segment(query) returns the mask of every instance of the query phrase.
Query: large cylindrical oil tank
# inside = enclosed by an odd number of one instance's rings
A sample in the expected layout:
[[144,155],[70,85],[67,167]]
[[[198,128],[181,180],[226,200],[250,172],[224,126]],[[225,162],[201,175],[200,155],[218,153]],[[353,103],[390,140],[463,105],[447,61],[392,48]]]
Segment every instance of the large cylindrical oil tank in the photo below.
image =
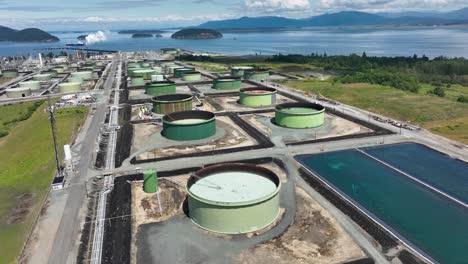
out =
[[50,74],[52,78],[53,78],[57,77],[58,73],[58,72],[54,70],[51,70],[43,72],[46,74]]
[[214,113],[205,111],[185,111],[181,112],[176,112],[168,114],[163,117],[163,128],[162,135],[167,138],[172,140],[183,141],[197,140],[207,138],[213,136],[216,132],[216,116]]
[[151,69],[144,69],[146,70],[141,70],[133,71],[133,76],[143,77],[144,80],[149,80],[151,79],[151,75],[153,75],[157,72]]
[[158,190],[158,184],[157,171],[155,170],[149,169],[151,170],[145,170],[143,174],[143,180],[144,178],[143,184],[143,188],[146,193],[156,193]]
[[244,73],[246,70],[250,70],[254,68],[253,67],[247,66],[235,66],[231,68],[231,75],[235,77],[240,77],[240,78],[244,77]]
[[67,82],[74,82],[82,84],[84,83],[84,80],[82,78],[76,77],[68,77],[67,80]]
[[2,73],[3,77],[6,78],[14,78],[18,77],[18,71],[14,69],[9,69],[11,70],[3,70]]
[[66,70],[62,67],[56,67],[52,69],[58,73],[62,73]]
[[255,232],[271,225],[277,220],[280,215],[280,196],[281,182],[278,176],[272,171],[262,167],[248,164],[220,164],[204,168],[194,173],[189,179],[187,184],[188,200],[188,215],[192,222],[203,229],[218,233],[229,234],[237,234]]
[[165,81],[161,82],[154,82],[150,83],[145,86],[145,94],[156,96],[166,94],[172,94],[176,93],[176,85],[174,82],[168,81]]
[[163,70],[161,66],[154,66],[153,69],[154,70],[156,74],[161,74]]
[[311,103],[287,103],[285,104],[277,105],[275,111],[275,123],[280,126],[288,128],[313,128],[322,126],[324,124],[325,114],[325,109],[322,105]]
[[83,89],[81,89],[81,84],[76,82],[67,82],[65,83],[61,83],[58,85],[59,91],[60,93],[64,93],[79,92]]
[[145,81],[143,77],[132,77],[130,82],[131,86],[143,86],[145,85]]
[[146,70],[146,68],[142,68],[141,67],[137,68],[129,68],[127,69],[127,73],[128,77],[136,77],[138,76],[134,73],[135,71]]
[[178,78],[182,78],[184,73],[187,72],[191,72],[195,70],[194,68],[178,68],[174,69],[174,77]]
[[196,71],[189,71],[187,72],[183,72],[183,77],[181,78],[185,81],[189,82],[200,81],[202,78],[202,74],[200,72]]
[[142,68],[141,64],[137,62],[129,62],[128,64],[128,68]]
[[166,73],[172,75],[174,74],[175,70],[180,69],[184,68],[183,67],[178,65],[170,65],[172,66],[168,66],[164,69],[166,69]]
[[265,69],[252,69],[250,70],[245,70],[244,73],[244,79],[249,80],[258,81],[263,80],[267,80],[269,77],[269,70]]
[[151,81],[154,82],[161,82],[165,80],[164,75],[160,74],[155,74],[157,75],[152,75],[151,77]]
[[31,89],[27,87],[22,87],[18,88],[9,88],[5,90],[7,98],[19,98],[31,96]]
[[175,112],[186,111],[192,110],[192,104],[193,96],[190,94],[166,94],[162,95],[156,96],[152,98],[153,106],[153,112],[159,114],[167,114]]
[[32,90],[39,90],[41,87],[41,83],[38,81],[24,81],[26,82],[21,82],[19,83],[19,87],[24,88],[30,88]]
[[43,82],[51,80],[52,77],[51,74],[45,73],[43,74],[38,74],[33,76],[33,80],[35,81],[39,81]]
[[263,87],[265,88],[258,88],[254,87],[252,88],[244,88],[240,90],[240,96],[239,103],[243,105],[255,107],[268,106],[276,104],[276,100],[277,90],[273,88]]
[[144,62],[140,64],[143,66],[141,67],[148,68],[150,67],[150,63],[148,62]]
[[178,50],[174,48],[162,48],[161,51],[163,54],[168,55],[176,55],[178,52]]
[[71,73],[71,77],[78,77],[83,79],[84,80],[89,80],[93,78],[93,72],[91,71],[78,71],[80,72],[75,72]]
[[239,78],[229,77],[222,77],[224,78],[220,78],[213,80],[213,89],[224,90],[237,90],[241,88],[242,83],[240,79]]

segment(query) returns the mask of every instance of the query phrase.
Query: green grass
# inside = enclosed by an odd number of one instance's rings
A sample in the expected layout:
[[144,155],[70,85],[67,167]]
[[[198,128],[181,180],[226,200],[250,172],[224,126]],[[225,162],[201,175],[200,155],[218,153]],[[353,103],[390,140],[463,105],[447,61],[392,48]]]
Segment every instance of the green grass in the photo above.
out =
[[30,102],[20,103],[2,106],[0,114],[0,138],[7,135],[10,131],[12,127],[14,127],[17,123],[21,121],[29,118],[34,111],[44,103],[44,101],[38,101],[34,102]]
[[[468,144],[468,104],[456,102],[450,98],[442,98],[426,94],[423,90],[419,93],[411,93],[384,86],[367,84],[334,84],[329,81],[319,81],[315,79],[311,79],[302,81],[281,82],[289,87],[322,95],[328,98],[363,109],[374,112],[403,121],[419,125],[443,136]],[[454,87],[455,92],[461,87]]]
[[252,66],[260,68],[264,68],[278,71],[286,73],[292,73],[304,71],[309,70],[321,70],[321,68],[310,65],[305,64],[285,63],[276,63],[254,62],[231,63],[213,62],[197,62],[187,61],[186,63],[190,64],[208,71],[215,72],[220,72],[229,71],[230,67],[235,66]]
[[[48,117],[44,110],[47,104],[43,104],[29,119],[21,122],[10,128],[10,135],[0,139],[0,181],[0,239],[1,243],[0,250],[0,263],[14,263],[26,239],[35,218],[39,212],[41,203],[48,191],[55,170],[52,141]],[[88,108],[81,107],[72,109],[61,110],[56,112],[57,133],[60,147],[69,142],[82,123],[87,114]],[[23,193],[35,193],[33,204],[30,212],[22,222],[17,224],[6,224],[7,217],[15,203],[13,197]],[[17,114],[26,110],[28,103],[12,107],[6,106],[0,107],[0,119],[6,119],[8,114]]]
[[[452,86],[448,88],[444,86],[443,87],[443,88],[445,92],[445,97],[443,98],[449,99],[455,101],[457,100],[459,96],[463,96],[468,97],[468,87],[467,87],[460,85],[450,85]],[[433,90],[435,87],[429,84],[421,84],[421,88],[419,92],[420,93],[426,93]]]

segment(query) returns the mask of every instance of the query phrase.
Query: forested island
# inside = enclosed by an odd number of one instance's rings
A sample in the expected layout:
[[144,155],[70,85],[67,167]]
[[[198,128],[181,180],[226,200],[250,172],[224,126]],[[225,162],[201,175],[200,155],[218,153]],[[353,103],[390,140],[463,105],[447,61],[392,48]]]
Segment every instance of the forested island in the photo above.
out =
[[78,40],[82,40],[83,41],[87,39],[85,38],[89,35],[81,35],[77,37]]
[[215,39],[222,38],[223,34],[215,30],[209,29],[204,29],[193,28],[189,29],[184,29],[177,32],[172,35],[171,38],[176,39]]
[[133,38],[152,38],[153,36],[152,34],[140,33],[135,33],[137,34],[133,34],[132,37]]
[[0,41],[23,42],[56,42],[60,41],[60,39],[46,32],[36,28],[29,28],[21,30],[16,30],[11,28],[0,26]]
[[160,34],[165,33],[165,31],[159,30],[122,30],[117,33],[119,34],[152,34]]

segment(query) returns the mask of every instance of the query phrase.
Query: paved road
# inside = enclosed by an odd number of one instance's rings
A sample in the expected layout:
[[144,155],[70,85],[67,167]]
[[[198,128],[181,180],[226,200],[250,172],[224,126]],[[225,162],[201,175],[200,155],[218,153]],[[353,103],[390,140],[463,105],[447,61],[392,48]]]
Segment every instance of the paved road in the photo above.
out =
[[78,165],[74,168],[78,171],[68,182],[69,188],[62,190],[69,193],[65,209],[54,243],[54,250],[51,255],[48,263],[55,264],[74,263],[76,259],[80,236],[80,230],[84,215],[80,214],[80,210],[86,206],[86,190],[85,186],[89,176],[94,174],[90,168],[93,161],[93,153],[96,147],[94,143],[97,139],[101,125],[104,119],[108,105],[108,99],[114,80],[114,75],[116,71],[116,58],[114,58],[108,77],[104,84],[104,94],[97,100],[96,109],[82,142],[78,142],[73,148],[74,152],[78,150],[80,159]]

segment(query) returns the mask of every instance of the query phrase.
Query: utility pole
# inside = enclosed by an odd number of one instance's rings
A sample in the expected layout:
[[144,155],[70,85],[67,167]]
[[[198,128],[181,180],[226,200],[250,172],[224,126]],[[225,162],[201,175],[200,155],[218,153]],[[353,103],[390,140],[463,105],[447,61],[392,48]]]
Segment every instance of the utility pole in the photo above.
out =
[[53,140],[55,155],[56,165],[58,176],[59,177],[63,176],[59,160],[59,156],[57,144],[56,132],[55,127],[55,123],[54,108],[51,104],[51,100],[49,95],[47,98],[48,102],[48,106],[49,118],[51,125],[51,129]]

